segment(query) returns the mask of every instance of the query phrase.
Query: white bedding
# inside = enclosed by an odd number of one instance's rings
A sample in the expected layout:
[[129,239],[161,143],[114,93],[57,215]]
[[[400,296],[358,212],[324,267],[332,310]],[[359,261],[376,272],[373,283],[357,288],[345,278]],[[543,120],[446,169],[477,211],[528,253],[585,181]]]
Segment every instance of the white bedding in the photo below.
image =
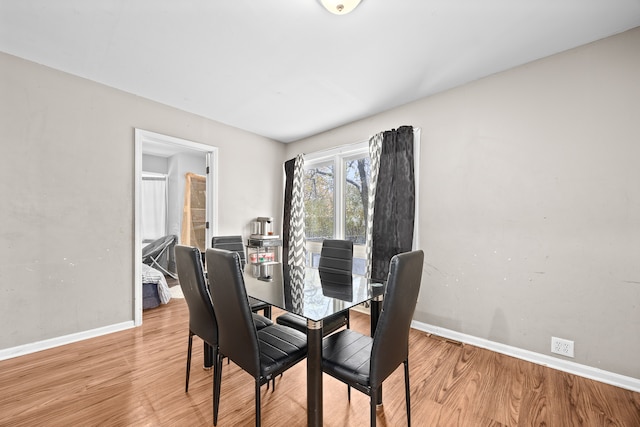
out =
[[158,293],[161,303],[166,304],[170,301],[171,297],[171,293],[168,285],[163,273],[143,263],[142,266],[142,283],[156,283],[157,285]]

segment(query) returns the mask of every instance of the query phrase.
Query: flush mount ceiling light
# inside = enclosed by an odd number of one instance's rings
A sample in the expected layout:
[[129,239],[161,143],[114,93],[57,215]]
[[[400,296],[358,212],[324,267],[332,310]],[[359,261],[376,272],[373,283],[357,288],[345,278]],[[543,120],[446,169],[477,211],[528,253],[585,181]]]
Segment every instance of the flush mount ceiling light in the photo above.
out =
[[323,6],[330,12],[337,15],[344,15],[352,11],[357,7],[361,0],[320,0]]

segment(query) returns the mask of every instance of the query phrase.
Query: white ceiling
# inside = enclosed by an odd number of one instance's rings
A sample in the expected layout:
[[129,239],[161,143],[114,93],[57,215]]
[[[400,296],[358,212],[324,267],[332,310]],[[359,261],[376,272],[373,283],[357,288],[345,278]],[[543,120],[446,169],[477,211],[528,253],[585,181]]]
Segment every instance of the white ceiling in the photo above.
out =
[[338,16],[329,13],[315,0],[0,0],[0,50],[5,52],[280,141],[289,142],[336,127],[509,68],[640,26],[640,0],[364,0],[350,15]]

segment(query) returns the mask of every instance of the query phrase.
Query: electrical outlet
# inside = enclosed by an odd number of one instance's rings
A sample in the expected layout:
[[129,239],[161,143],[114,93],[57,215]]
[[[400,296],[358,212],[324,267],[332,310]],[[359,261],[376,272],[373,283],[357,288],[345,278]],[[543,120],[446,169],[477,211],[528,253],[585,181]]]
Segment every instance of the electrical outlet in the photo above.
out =
[[551,352],[557,354],[573,358],[574,356],[574,341],[559,338],[555,337],[552,337],[551,342]]

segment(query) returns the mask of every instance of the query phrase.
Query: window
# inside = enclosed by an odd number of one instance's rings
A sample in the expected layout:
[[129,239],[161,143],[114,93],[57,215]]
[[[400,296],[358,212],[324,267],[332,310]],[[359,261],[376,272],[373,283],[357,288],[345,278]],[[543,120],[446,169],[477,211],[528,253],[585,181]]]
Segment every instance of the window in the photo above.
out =
[[325,239],[333,238],[335,227],[335,170],[333,162],[318,163],[306,168],[304,181],[305,221],[305,227],[306,239],[309,241],[321,241]]
[[369,185],[371,173],[370,168],[370,160],[368,154],[365,156],[361,155],[344,160],[343,164],[344,168],[344,181],[343,185],[344,191],[344,238],[352,241],[356,244],[364,245],[366,242],[366,232],[367,214],[369,194]]
[[323,239],[346,239],[354,242],[354,273],[364,274],[366,266],[366,229],[370,174],[370,161],[368,151],[368,144],[365,142],[351,146],[306,156],[305,161],[304,195],[305,209],[305,228],[307,244],[307,264],[317,267]]

